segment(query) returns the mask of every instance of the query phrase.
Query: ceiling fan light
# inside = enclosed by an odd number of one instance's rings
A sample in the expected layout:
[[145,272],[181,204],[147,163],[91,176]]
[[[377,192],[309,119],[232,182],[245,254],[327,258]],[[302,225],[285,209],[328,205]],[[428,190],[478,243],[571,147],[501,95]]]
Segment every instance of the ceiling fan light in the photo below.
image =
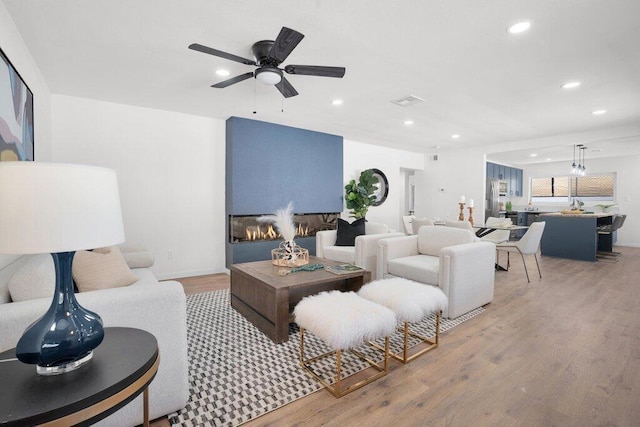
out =
[[267,85],[274,85],[279,84],[282,79],[282,71],[275,67],[268,66],[264,66],[258,69],[257,69],[255,73],[255,77],[263,83]]

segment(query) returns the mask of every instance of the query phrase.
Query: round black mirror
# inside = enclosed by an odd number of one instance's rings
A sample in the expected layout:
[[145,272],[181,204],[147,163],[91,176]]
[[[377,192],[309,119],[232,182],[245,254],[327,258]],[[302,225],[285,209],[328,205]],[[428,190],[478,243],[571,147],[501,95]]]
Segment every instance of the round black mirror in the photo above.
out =
[[378,169],[371,169],[373,172],[373,176],[378,179],[378,183],[374,185],[378,188],[377,189],[374,194],[377,200],[371,206],[378,206],[382,204],[386,200],[388,195],[389,185],[386,175],[382,171]]

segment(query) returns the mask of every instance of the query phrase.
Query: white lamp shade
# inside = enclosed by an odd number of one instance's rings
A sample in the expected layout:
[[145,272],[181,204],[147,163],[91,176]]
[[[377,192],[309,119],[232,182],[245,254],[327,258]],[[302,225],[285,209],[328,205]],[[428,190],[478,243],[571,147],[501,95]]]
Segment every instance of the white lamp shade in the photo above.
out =
[[0,167],[0,253],[13,254],[25,254],[66,252],[90,249],[122,243],[125,239],[117,180],[114,170],[99,167],[80,165],[33,162],[1,162]]

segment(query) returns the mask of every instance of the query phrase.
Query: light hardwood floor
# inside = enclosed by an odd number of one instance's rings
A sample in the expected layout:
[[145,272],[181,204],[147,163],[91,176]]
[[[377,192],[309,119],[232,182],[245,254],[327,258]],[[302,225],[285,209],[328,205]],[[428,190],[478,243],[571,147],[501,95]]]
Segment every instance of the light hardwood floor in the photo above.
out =
[[[597,425],[638,426],[640,421],[640,248],[616,247],[623,255],[617,263],[573,261],[540,256],[543,279],[538,279],[534,258],[526,259],[532,281],[527,283],[521,259],[511,256],[512,265],[509,272],[496,272],[495,298],[484,313],[443,334],[438,348],[408,365],[392,362],[390,375],[339,400],[322,390],[250,422],[246,426],[386,425],[407,426],[439,425],[462,426],[593,426]],[[228,287],[228,278],[225,274],[180,280],[188,293],[201,292]],[[156,427],[169,425],[165,418],[154,423]]]

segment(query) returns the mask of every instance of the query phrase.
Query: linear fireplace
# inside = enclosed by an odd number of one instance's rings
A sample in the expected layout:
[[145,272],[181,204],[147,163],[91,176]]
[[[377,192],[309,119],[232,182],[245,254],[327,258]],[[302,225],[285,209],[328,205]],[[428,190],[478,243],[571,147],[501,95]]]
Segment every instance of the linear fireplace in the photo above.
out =
[[231,117],[226,120],[225,181],[225,239],[226,265],[263,260],[271,260],[271,250],[277,247],[283,240],[269,224],[256,222],[257,214],[272,214],[292,202],[296,212],[312,213],[295,215],[295,222],[298,229],[296,243],[309,251],[309,255],[315,255],[316,232],[326,228],[335,228],[336,219],[344,206],[343,196],[344,186],[343,138],[339,136],[238,117]]
[[[257,220],[261,215],[229,215],[229,230],[228,234],[229,242],[234,244],[261,241],[283,240],[271,222],[258,222]],[[294,222],[296,229],[296,237],[301,238],[315,236],[317,231],[335,229],[337,220],[339,213],[318,213],[314,214],[294,214]]]

